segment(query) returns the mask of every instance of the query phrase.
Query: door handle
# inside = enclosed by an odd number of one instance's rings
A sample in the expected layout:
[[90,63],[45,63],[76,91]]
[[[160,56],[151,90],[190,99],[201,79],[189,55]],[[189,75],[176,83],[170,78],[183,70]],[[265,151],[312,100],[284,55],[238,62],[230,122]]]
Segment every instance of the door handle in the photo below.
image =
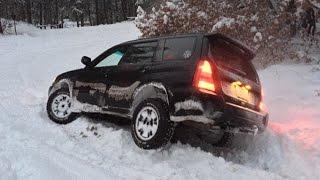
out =
[[142,68],[140,71],[140,72],[145,73],[147,71],[146,68]]
[[151,67],[143,67],[140,71],[140,72],[145,73],[146,73],[146,72],[151,70]]

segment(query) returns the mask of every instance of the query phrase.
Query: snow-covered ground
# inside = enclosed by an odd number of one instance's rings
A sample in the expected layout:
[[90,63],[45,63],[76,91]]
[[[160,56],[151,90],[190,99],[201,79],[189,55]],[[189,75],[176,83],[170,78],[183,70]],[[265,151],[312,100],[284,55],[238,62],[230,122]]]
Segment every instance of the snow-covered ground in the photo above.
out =
[[132,23],[121,23],[116,25],[40,31],[17,36],[0,36],[0,176],[0,180],[23,179],[41,180],[46,179],[247,179],[320,179],[320,70],[311,65],[275,65],[259,72],[264,88],[266,103],[270,112],[270,128],[263,134],[255,139],[247,149],[221,150],[220,157],[216,154],[203,151],[200,147],[193,147],[179,143],[173,144],[166,149],[154,151],[144,151],[135,146],[127,126],[121,126],[105,121],[95,121],[82,117],[70,124],[65,126],[57,125],[50,121],[46,115],[45,106],[47,98],[47,90],[56,75],[65,71],[82,67],[80,60],[81,56],[86,55],[94,57],[111,46],[124,41],[137,38],[139,33]]

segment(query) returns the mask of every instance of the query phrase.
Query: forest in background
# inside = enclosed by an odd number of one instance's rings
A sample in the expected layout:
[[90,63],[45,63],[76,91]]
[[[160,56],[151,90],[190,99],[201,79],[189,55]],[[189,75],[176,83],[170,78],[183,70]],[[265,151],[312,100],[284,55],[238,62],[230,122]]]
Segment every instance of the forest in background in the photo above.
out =
[[[142,33],[142,37],[155,37],[167,35],[188,33],[193,32],[218,33],[222,33],[237,39],[249,46],[257,53],[257,57],[263,66],[273,63],[282,62],[286,59],[301,62],[320,62],[317,55],[320,47],[320,39],[316,24],[319,18],[319,7],[320,1],[316,0],[219,0],[165,0],[157,6],[148,11],[139,7],[137,12],[136,25]],[[307,32],[312,25],[315,29],[315,33]]]
[[138,1],[134,0],[0,0],[0,18],[9,19],[14,19],[17,21],[22,21],[37,25],[62,25],[65,18],[77,22],[78,26],[108,24],[119,22],[126,20],[130,17],[136,17],[136,10],[138,6],[143,6],[147,1],[143,0]]
[[283,61],[283,59],[295,59],[300,62],[303,61],[308,62],[313,61],[320,62],[320,60],[314,58],[312,54],[320,48],[320,39],[316,29],[315,36],[310,36],[306,33],[308,25],[304,22],[311,21],[306,18],[308,9],[314,9],[317,22],[319,18],[320,0],[0,0],[0,30],[0,34],[5,33],[5,28],[14,24],[12,20],[25,22],[35,25],[40,28],[50,28],[64,28],[66,21],[71,21],[74,26],[92,26],[104,24],[112,24],[118,22],[135,19],[135,23],[137,27],[141,32],[143,37],[152,37],[173,34],[196,32],[219,32],[235,38],[250,46],[257,52],[259,59],[267,64],[271,62]]

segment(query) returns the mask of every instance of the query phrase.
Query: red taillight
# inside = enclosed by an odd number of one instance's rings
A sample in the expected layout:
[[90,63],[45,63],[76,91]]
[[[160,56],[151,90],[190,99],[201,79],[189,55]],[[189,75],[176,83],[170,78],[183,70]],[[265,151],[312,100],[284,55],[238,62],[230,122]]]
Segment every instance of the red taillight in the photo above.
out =
[[206,60],[203,60],[198,63],[196,71],[194,76],[193,85],[200,91],[211,94],[214,93],[215,89],[215,86],[213,76],[213,71],[210,62]]

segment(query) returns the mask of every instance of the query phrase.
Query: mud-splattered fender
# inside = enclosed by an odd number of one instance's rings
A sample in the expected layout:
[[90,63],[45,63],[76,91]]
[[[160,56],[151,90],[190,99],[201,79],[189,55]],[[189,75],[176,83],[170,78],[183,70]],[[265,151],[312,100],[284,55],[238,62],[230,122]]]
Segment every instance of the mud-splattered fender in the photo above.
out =
[[169,105],[169,95],[167,90],[163,84],[155,82],[151,82],[142,85],[135,90],[133,94],[133,100],[132,105],[130,109],[130,113],[129,116],[133,116],[134,111],[139,104],[145,100],[151,98],[157,99],[161,99],[161,100]]
[[72,95],[73,89],[73,82],[71,80],[67,79],[62,79],[56,83],[55,82],[49,91],[48,96],[49,96],[56,91],[62,88],[64,88],[68,89],[71,97],[73,97],[73,93]]

